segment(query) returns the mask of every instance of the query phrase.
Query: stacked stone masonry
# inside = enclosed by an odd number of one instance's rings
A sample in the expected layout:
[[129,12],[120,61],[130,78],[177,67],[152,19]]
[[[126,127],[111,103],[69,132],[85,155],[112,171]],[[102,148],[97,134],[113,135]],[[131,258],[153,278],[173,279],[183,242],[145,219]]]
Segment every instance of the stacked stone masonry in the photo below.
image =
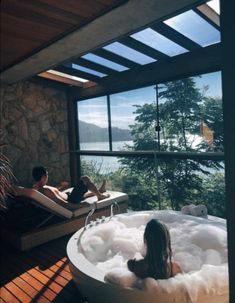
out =
[[0,142],[5,145],[1,150],[9,159],[12,165],[14,173],[17,179],[17,184],[25,186],[31,186],[33,181],[31,174],[32,168],[37,165],[43,165],[48,168],[50,179],[50,184],[54,185],[58,183],[62,180],[70,181],[69,166],[68,130],[67,111],[67,102],[66,93],[60,89],[45,86],[29,81],[24,81],[11,85],[5,85],[1,87],[1,103],[0,107],[1,117],[0,126],[1,130],[1,134]]

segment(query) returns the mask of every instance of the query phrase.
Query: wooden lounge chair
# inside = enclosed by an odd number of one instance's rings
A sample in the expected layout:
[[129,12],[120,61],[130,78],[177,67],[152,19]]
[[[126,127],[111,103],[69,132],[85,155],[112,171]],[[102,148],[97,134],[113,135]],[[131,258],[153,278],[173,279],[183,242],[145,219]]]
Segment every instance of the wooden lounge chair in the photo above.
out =
[[111,191],[107,191],[111,196],[98,202],[96,197],[90,197],[81,202],[76,209],[71,210],[58,204],[52,200],[36,190],[22,187],[18,187],[16,190],[18,197],[28,199],[38,208],[46,210],[45,215],[42,220],[28,230],[24,231],[16,230],[2,227],[1,234],[2,238],[21,250],[26,250],[41,244],[60,237],[74,232],[84,226],[86,217],[91,210],[95,208],[95,212],[92,216],[92,220],[105,216],[109,216],[111,212],[111,206],[114,202],[118,203],[120,214],[127,211],[128,195],[121,192]]

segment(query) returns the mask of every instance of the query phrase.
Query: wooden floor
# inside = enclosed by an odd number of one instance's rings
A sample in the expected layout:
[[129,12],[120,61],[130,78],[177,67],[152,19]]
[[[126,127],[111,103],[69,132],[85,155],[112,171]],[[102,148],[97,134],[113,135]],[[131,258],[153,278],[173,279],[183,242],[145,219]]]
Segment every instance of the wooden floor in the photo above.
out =
[[68,265],[68,261],[66,255],[66,247],[69,237],[67,236],[37,247],[25,252],[21,252],[14,249],[2,242],[1,245],[1,265],[0,272],[1,278],[0,303],[17,303],[21,302],[26,303],[30,302],[47,303],[51,302],[56,303],[85,303],[72,280]]

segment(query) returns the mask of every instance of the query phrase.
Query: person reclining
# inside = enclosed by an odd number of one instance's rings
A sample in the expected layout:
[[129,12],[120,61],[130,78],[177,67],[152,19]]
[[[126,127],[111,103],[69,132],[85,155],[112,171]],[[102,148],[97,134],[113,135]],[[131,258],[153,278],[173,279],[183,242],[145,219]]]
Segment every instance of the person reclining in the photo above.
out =
[[42,166],[38,167],[34,167],[32,171],[32,176],[36,182],[33,187],[36,191],[37,190],[43,194],[57,203],[65,207],[70,208],[76,208],[77,203],[78,204],[87,197],[96,196],[98,200],[101,200],[109,197],[109,194],[103,194],[106,190],[105,185],[106,187],[106,181],[104,180],[100,188],[98,189],[88,176],[82,176],[79,180],[78,184],[74,188],[71,193],[66,193],[61,191],[68,183],[63,181],[59,187],[55,187],[47,185],[48,181],[48,172],[46,168]]

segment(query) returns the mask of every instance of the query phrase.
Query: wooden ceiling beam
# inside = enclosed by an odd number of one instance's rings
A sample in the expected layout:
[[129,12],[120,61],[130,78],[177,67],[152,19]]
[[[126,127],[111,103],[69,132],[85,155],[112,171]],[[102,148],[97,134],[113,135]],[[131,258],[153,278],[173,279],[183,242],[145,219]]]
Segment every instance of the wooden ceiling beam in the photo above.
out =
[[203,73],[218,70],[221,68],[220,44],[216,44],[205,48],[202,48],[197,51],[180,55],[176,57],[172,60],[167,62],[157,62],[150,64],[144,66],[140,69],[131,70],[120,73],[119,75],[110,77],[101,81],[99,85],[93,86],[82,90],[78,90],[75,88],[71,88],[71,94],[76,98],[84,99],[111,93],[114,93],[154,84],[155,83],[159,83]]
[[204,4],[199,6],[195,8],[194,7],[194,11],[198,14],[213,26],[217,29],[220,30],[220,18],[218,14],[209,6],[206,4]]
[[182,34],[175,30],[169,26],[162,22],[151,26],[151,28],[164,36],[174,42],[188,50],[191,51],[195,50],[200,48],[201,46],[188,38]]
[[70,61],[73,63],[78,64],[84,67],[89,68],[94,70],[105,74],[110,75],[117,73],[119,71],[116,71],[107,67],[104,66],[88,60],[81,58],[77,58]]
[[135,68],[139,66],[139,64],[125,58],[113,53],[101,48],[95,51],[93,51],[93,53],[106,59],[129,68]]
[[158,20],[160,21],[173,14],[202,3],[205,1],[187,0],[180,0],[176,1],[168,0],[130,0],[71,33],[43,49],[35,53],[2,72],[0,80],[4,83],[13,83],[30,77],[41,72],[45,71],[74,57],[76,57],[98,48],[121,37],[131,33],[148,25]]
[[120,40],[118,41],[120,42],[127,46],[132,48],[140,52],[157,60],[165,60],[169,58],[169,56],[147,45],[136,40],[131,37],[127,37]]

